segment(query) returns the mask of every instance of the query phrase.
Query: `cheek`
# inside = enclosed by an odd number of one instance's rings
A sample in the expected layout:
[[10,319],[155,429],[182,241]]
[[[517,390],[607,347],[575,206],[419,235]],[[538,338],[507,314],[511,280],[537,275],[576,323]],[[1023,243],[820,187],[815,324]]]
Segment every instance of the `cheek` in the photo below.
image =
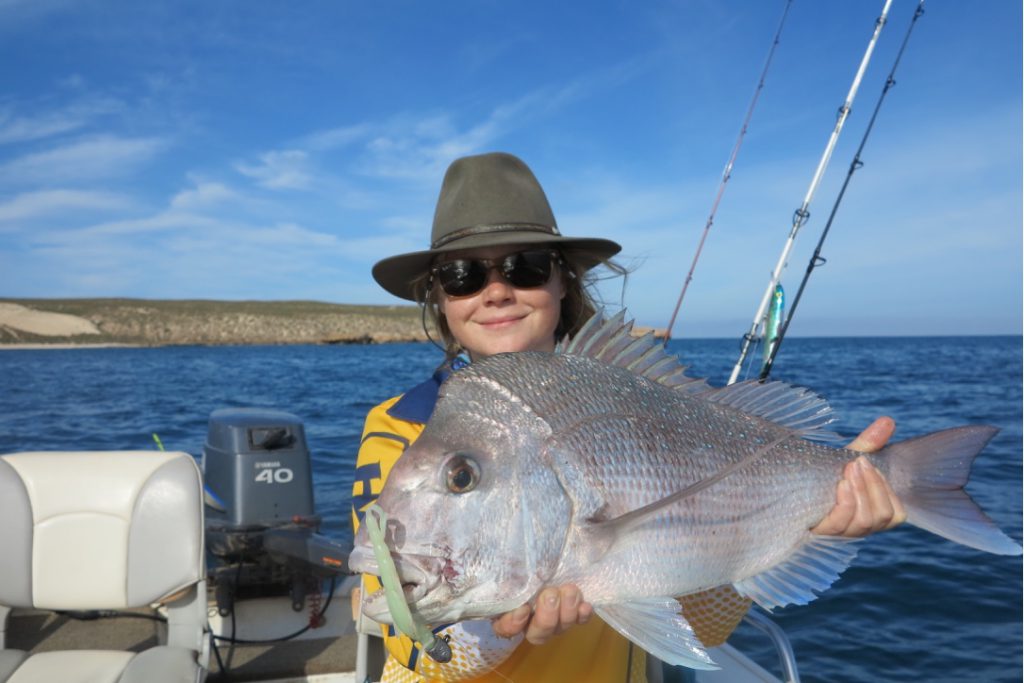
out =
[[548,318],[553,318],[556,326],[561,315],[562,302],[566,295],[566,291],[559,278],[543,290],[544,300],[544,307]]
[[447,320],[449,328],[453,329],[461,326],[462,322],[467,319],[472,311],[471,303],[473,296],[467,299],[455,300],[445,297],[441,300],[439,308],[441,312]]

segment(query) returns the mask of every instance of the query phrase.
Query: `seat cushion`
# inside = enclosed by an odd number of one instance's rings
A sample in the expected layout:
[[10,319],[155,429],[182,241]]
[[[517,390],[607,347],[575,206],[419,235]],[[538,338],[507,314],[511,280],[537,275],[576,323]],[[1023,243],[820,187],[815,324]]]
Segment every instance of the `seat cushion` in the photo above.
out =
[[154,647],[137,654],[128,665],[118,683],[195,683],[200,680],[200,668],[197,662],[196,653],[186,648],[166,646]]
[[[120,609],[147,605],[200,580],[204,574],[202,495],[201,474],[193,457],[185,453],[149,451],[28,452],[0,455],[0,536],[0,577],[0,604],[43,609]],[[73,568],[66,560],[75,557]]]
[[[170,647],[156,647],[139,653],[129,652],[90,650],[43,652],[28,657],[16,668],[11,676],[5,680],[0,675],[0,683],[118,683],[195,683],[200,680],[199,670],[194,653],[184,648]],[[6,660],[0,657],[0,673]]]
[[20,650],[5,649],[0,649],[0,683],[7,683],[12,673],[27,657],[27,653]]
[[108,651],[84,651],[59,651],[38,653],[30,656],[16,669],[7,683],[41,683],[45,681],[72,683],[117,683],[124,669],[136,653],[130,652]]

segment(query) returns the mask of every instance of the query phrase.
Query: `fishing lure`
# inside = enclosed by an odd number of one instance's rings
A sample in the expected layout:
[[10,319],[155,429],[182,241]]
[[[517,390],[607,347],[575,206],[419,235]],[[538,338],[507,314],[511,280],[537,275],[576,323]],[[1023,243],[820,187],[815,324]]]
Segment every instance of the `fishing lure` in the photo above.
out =
[[774,355],[774,350],[779,340],[779,335],[783,320],[783,313],[785,302],[784,290],[781,284],[777,284],[773,293],[765,327],[763,350],[763,357],[762,374]]
[[405,598],[393,559],[384,539],[384,532],[387,522],[387,514],[375,502],[366,508],[364,521],[371,541],[374,555],[378,565],[388,607],[396,628],[412,639],[420,643],[424,651],[437,663],[448,663],[452,658],[451,650],[445,639],[437,638],[428,625],[414,617]]

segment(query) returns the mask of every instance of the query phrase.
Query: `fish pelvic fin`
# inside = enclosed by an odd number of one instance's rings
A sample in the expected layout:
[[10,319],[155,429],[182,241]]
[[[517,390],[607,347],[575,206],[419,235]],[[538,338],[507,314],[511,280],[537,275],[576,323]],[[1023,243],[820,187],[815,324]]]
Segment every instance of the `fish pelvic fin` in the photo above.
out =
[[907,522],[958,543],[987,552],[1004,555],[1022,555],[1022,547],[1000,530],[963,489],[969,477],[971,465],[979,453],[998,431],[996,427],[977,425],[943,430],[890,445],[871,458],[882,470],[907,511]]
[[636,598],[628,602],[595,605],[594,609],[598,616],[622,635],[655,657],[669,664],[704,670],[714,670],[720,668],[713,662],[682,613],[680,604],[676,599],[668,597]]
[[740,594],[753,600],[766,610],[793,604],[802,605],[811,602],[834,583],[855,557],[857,540],[843,537],[815,535],[808,532],[808,540],[784,561],[763,572],[734,583],[734,587]]

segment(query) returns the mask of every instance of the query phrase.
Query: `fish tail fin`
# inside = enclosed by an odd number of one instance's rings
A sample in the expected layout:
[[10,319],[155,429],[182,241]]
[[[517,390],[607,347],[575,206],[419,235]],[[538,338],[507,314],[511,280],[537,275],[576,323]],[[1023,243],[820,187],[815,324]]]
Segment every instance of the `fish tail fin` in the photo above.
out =
[[989,426],[966,426],[939,431],[893,444],[880,451],[878,459],[888,471],[888,480],[907,511],[907,522],[958,543],[984,551],[1004,555],[1022,555],[1022,547],[1000,530],[963,489],[968,480],[972,463],[978,454],[999,430]]

